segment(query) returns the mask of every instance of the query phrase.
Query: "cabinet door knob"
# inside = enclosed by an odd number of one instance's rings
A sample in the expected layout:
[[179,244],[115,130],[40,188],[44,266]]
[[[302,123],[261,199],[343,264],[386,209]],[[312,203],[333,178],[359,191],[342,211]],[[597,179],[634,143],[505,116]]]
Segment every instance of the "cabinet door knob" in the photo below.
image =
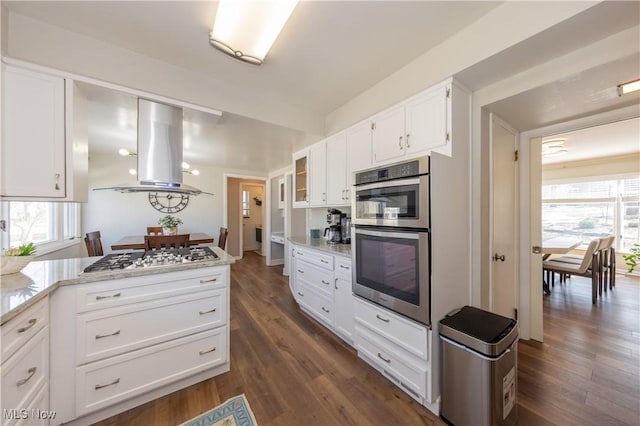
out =
[[403,136],[400,136],[399,139],[399,149],[402,150],[403,146],[402,144]]
[[406,137],[406,147],[409,148],[410,146],[410,134],[407,134]]

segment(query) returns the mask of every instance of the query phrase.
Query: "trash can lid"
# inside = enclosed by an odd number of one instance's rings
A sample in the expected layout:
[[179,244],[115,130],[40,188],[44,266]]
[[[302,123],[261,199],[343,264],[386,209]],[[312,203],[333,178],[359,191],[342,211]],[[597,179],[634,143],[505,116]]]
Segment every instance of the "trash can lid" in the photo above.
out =
[[461,344],[487,355],[497,355],[507,348],[517,336],[517,322],[513,319],[470,306],[464,306],[458,310],[451,312],[440,321],[440,334]]

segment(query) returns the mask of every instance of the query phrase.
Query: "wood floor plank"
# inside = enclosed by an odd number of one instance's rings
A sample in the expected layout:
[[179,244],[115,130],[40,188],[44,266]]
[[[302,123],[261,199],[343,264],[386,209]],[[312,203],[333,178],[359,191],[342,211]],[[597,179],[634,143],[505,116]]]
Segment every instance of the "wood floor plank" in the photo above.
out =
[[[245,258],[231,267],[231,298],[230,349],[231,371],[100,422],[99,426],[175,425],[194,417],[241,393],[245,393],[260,426],[407,425],[444,425],[442,421],[357,357],[356,351],[300,310],[290,294],[287,278],[282,276],[282,266],[266,267],[263,258],[253,253],[247,253]],[[555,286],[543,305],[545,342],[519,341],[518,398],[519,426],[570,425],[640,425],[640,278],[618,276],[616,288],[591,305],[590,279],[573,277],[565,284]]]

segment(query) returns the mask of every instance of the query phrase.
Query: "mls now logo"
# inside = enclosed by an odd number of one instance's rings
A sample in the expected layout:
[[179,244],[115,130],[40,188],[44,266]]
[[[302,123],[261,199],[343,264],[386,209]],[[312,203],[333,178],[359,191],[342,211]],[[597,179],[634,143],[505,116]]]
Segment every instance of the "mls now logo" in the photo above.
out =
[[11,420],[28,419],[29,417],[29,410],[25,409],[4,409],[3,412],[3,418],[6,420]]

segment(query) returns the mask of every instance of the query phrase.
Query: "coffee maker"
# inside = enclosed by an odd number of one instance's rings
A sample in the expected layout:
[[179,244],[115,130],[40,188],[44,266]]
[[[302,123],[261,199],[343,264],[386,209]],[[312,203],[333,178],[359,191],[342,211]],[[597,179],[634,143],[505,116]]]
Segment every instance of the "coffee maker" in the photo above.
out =
[[341,217],[341,243],[346,244],[350,244],[351,242],[351,217],[350,217],[343,213]]
[[341,224],[341,219],[343,214],[340,210],[334,209],[328,209],[327,220],[329,227],[324,229],[324,237],[327,243],[332,244],[340,243],[342,239]]

